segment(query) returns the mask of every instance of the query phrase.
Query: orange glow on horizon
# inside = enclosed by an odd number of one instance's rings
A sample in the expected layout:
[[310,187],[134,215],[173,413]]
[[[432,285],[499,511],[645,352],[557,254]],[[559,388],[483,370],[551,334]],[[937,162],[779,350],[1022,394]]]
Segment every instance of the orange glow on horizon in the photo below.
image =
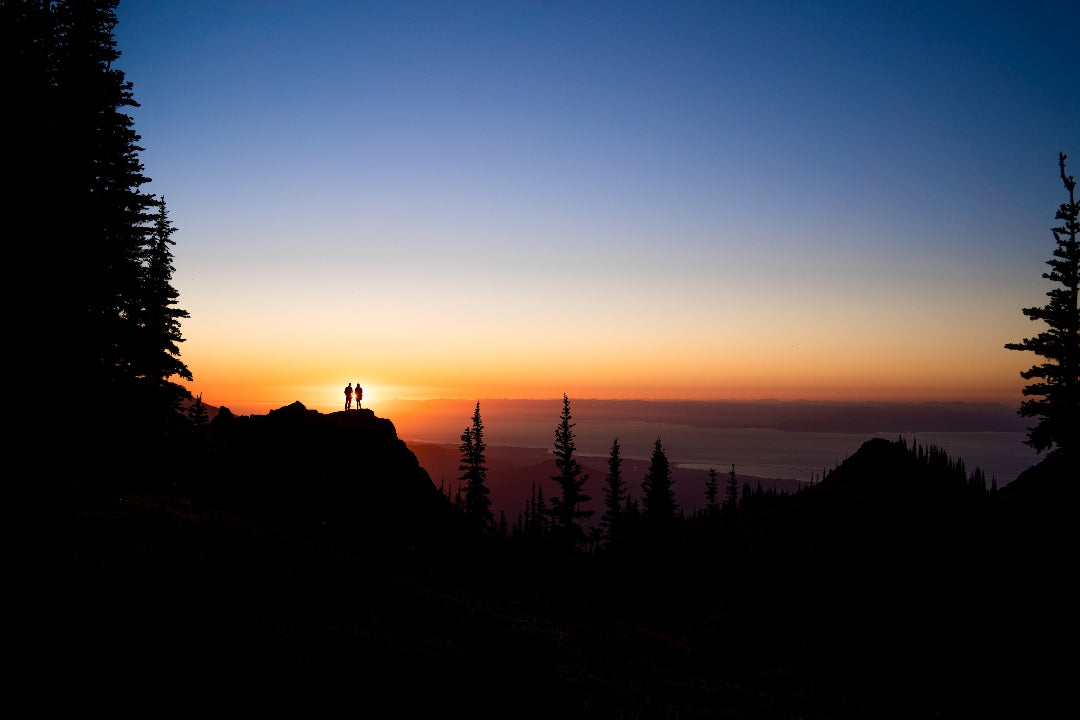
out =
[[556,325],[491,325],[476,329],[476,343],[463,343],[445,301],[429,303],[436,319],[420,316],[426,306],[417,305],[365,320],[362,334],[322,329],[316,313],[298,329],[277,336],[265,327],[240,327],[233,333],[211,330],[196,319],[187,324],[183,358],[196,378],[186,386],[210,405],[228,407],[234,414],[261,414],[297,401],[324,414],[344,409],[344,385],[359,382],[364,389],[362,406],[392,420],[396,400],[469,399],[560,399],[564,391],[571,399],[888,401],[895,402],[956,401],[1020,404],[1024,382],[1019,374],[1035,358],[1003,349],[1002,343],[1031,331],[1021,314],[1002,327],[987,328],[976,322],[925,328],[919,313],[884,318],[838,303],[842,311],[826,325],[781,312],[772,323],[752,315],[727,320],[722,331],[683,320],[665,326],[663,318],[636,317],[640,329],[607,330],[599,319],[561,331]]
[[[445,400],[480,401],[486,399],[560,399],[564,392],[572,399],[633,400],[746,401],[756,400],[857,402],[862,401],[905,402],[955,401],[1019,404],[1023,382],[1018,376],[1012,386],[990,383],[977,376],[962,384],[907,377],[890,384],[865,376],[840,381],[811,383],[802,378],[791,378],[784,382],[777,378],[768,383],[736,383],[723,387],[716,385],[694,387],[677,383],[632,386],[608,382],[536,383],[474,384],[454,386],[437,384],[415,385],[359,381],[363,389],[362,407],[386,418],[404,410],[402,401]],[[227,381],[190,383],[189,388],[209,405],[228,408],[235,414],[262,414],[297,401],[309,408],[326,414],[344,409],[344,385],[359,382],[355,379],[333,384],[281,384],[231,383]]]

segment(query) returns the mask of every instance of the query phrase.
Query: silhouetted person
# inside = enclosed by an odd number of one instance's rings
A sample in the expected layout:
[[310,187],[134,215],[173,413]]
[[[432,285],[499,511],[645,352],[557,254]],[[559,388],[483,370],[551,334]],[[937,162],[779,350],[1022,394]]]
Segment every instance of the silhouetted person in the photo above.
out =
[[360,405],[363,393],[361,386],[357,383],[355,388],[356,404],[356,409],[360,410]]
[[353,395],[353,388],[350,382],[344,390],[345,398],[345,410],[350,409],[352,401]]

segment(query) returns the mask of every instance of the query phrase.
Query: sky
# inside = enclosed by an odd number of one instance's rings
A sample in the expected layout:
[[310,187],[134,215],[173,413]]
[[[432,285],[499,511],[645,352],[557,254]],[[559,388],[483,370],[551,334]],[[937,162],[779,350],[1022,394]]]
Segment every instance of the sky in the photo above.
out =
[[592,398],[1018,401],[1033,355],[1002,348],[1039,331],[1020,308],[1044,304],[1055,211],[1067,198],[1058,174],[1058,152],[1080,158],[1080,87],[1075,37],[1080,5],[1073,2],[605,2],[558,0],[327,2],[120,1],[116,34],[123,69],[141,107],[132,110],[150,191],[165,197],[176,232],[174,283],[184,310],[182,355],[205,402],[247,415],[299,401],[323,412],[341,408],[345,383],[361,383],[366,407],[435,398]]

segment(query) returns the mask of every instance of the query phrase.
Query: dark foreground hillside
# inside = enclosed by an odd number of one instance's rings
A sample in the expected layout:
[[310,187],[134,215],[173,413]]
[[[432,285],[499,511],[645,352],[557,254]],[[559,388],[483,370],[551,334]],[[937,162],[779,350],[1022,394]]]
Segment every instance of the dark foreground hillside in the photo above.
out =
[[177,449],[167,472],[34,477],[4,485],[2,516],[9,688],[50,702],[108,700],[114,708],[149,690],[172,703],[226,695],[252,705],[295,693],[315,705],[343,698],[359,713],[403,717],[806,718],[1035,716],[1074,682],[1058,656],[1075,640],[1075,539],[1073,469],[1048,461],[996,494],[976,492],[945,465],[899,444],[873,439],[810,491],[763,500],[729,522],[692,519],[675,535],[622,554],[566,558],[472,535],[387,422],[365,411],[320,415],[297,405],[264,416],[227,418]]

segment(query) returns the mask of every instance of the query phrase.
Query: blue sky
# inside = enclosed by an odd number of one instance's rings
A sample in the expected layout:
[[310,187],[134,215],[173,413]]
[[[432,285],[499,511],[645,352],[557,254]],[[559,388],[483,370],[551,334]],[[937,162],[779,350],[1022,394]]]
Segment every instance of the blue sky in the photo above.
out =
[[318,408],[324,391],[362,376],[373,400],[393,397],[623,397],[881,399],[1019,399],[1019,373],[1035,359],[1000,347],[1035,331],[1019,308],[1044,302],[1043,263],[1051,253],[1053,212],[1065,198],[1055,164],[1060,150],[1080,160],[1080,76],[1076,59],[1077,3],[619,2],[487,2],[122,2],[118,8],[120,62],[142,107],[133,111],[151,191],[165,195],[177,232],[175,282],[186,310],[184,356],[207,400],[254,411],[299,399]]

